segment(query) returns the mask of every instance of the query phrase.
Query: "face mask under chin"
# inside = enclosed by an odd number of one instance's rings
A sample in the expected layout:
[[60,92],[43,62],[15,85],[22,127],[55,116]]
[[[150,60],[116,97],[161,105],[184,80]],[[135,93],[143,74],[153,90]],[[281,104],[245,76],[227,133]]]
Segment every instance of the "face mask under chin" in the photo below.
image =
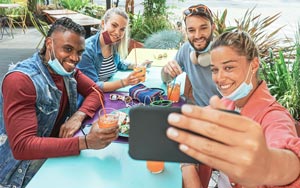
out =
[[[48,62],[49,67],[57,74],[63,76],[70,76],[74,71],[74,70],[70,72],[67,72],[56,57],[55,54],[54,50],[53,52],[52,50],[52,54],[50,50],[49,54],[50,52],[50,58]],[[52,49],[54,49],[53,42],[52,40]]]
[[210,52],[211,42],[210,42],[205,49],[201,51],[196,51],[193,47],[193,49],[190,54],[190,58],[192,62],[192,63],[197,65],[198,64],[202,66],[202,67],[206,67],[209,66],[211,61],[210,60]]
[[253,73],[252,73],[250,78],[250,82],[248,85],[246,82],[247,79],[251,68],[251,66],[250,64],[246,79],[240,84],[238,88],[237,88],[230,94],[226,96],[224,96],[224,97],[233,101],[235,101],[245,97],[251,92],[253,88],[252,79]]
[[51,60],[51,58],[48,62],[48,64],[53,71],[57,74],[63,76],[69,76],[75,71],[67,72],[64,68],[60,63],[56,57],[55,59]]
[[109,35],[108,31],[104,31],[102,34],[105,45],[108,45],[113,43]]

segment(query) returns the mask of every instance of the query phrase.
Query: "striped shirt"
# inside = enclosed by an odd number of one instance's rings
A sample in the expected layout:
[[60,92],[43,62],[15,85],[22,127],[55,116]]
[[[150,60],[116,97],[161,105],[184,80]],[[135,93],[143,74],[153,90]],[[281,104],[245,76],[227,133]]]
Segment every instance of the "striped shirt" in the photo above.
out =
[[105,81],[109,80],[109,79],[113,74],[113,73],[117,72],[117,69],[115,65],[113,60],[113,56],[112,55],[108,57],[103,59],[103,60],[99,73],[99,80],[101,81]]

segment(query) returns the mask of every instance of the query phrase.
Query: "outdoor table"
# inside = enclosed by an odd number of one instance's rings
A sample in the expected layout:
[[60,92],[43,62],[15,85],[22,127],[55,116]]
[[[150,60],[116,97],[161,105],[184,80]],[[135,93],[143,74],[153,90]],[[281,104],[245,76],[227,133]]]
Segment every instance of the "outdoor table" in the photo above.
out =
[[91,34],[91,27],[96,25],[100,25],[102,20],[94,18],[90,16],[86,15],[76,12],[69,10],[64,9],[62,10],[44,10],[43,12],[52,23],[57,19],[64,17],[66,17],[70,18],[76,23],[84,27],[86,31],[86,38],[90,36]]
[[[146,161],[140,160],[135,160],[130,157],[128,153],[128,143],[126,137],[119,137],[119,139],[115,141],[105,148],[98,150],[89,149],[87,150],[82,150],[78,156],[74,156],[51,158],[47,159],[43,165],[27,186],[27,188],[34,188],[39,187],[48,188],[58,187],[71,188],[94,187],[114,188],[118,187],[127,188],[163,188],[167,187],[178,188],[182,188],[182,176],[179,163],[169,162],[165,162],[165,167],[163,172],[159,174],[153,174],[148,171],[146,165]],[[161,67],[151,67],[148,72],[149,76],[144,83],[149,87],[160,87],[166,89],[158,75],[160,75]],[[118,71],[111,80],[116,80],[130,73],[132,71]],[[105,93],[105,106],[112,106],[111,102],[108,98],[110,93]],[[128,88],[123,88],[113,93],[125,94],[128,92]],[[88,125],[97,120],[97,115],[84,123]],[[113,106],[122,109],[125,105],[120,101],[116,101],[120,103]],[[90,126],[86,126],[83,130],[87,133],[89,130]],[[81,135],[80,130],[75,136]]]
[[127,57],[126,60],[132,63],[136,63],[138,64],[143,62],[147,60],[153,61],[152,66],[157,66],[161,67],[165,65],[166,63],[174,58],[177,52],[177,50],[173,49],[157,49],[139,48],[133,48],[130,53]]
[[57,15],[62,14],[76,14],[77,12],[72,10],[64,9],[56,9],[52,10],[43,10],[42,12],[49,15],[55,15],[59,14]]

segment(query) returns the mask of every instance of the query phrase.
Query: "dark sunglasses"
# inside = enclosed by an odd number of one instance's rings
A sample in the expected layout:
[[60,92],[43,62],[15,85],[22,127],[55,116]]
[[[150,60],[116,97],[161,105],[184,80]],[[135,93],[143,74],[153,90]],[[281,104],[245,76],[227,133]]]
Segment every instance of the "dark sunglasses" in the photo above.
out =
[[198,5],[190,7],[183,12],[184,19],[185,21],[186,17],[193,15],[199,15],[203,14],[210,19],[212,18],[212,14],[211,10],[206,6],[201,4],[199,5]]

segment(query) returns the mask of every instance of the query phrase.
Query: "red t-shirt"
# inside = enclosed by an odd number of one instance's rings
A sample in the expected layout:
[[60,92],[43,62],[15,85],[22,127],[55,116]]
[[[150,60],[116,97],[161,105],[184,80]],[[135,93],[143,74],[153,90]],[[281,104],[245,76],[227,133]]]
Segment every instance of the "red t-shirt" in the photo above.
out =
[[[68,138],[57,138],[61,124],[64,120],[64,113],[68,112],[69,103],[68,102],[68,98],[62,77],[54,74],[51,75],[58,89],[62,91],[62,97],[60,103],[59,114],[52,131],[51,137],[37,137],[37,120],[35,108],[36,98],[36,92],[32,80],[26,75],[19,72],[13,72],[5,77],[2,85],[3,97],[4,102],[3,107],[4,120],[11,147],[15,158],[21,160],[25,160],[40,159],[54,157],[73,155],[79,154],[79,141],[78,137]],[[75,74],[75,78],[77,81],[78,92],[87,98],[79,109],[79,110],[85,113],[90,117],[94,116],[95,111],[100,107],[99,96],[92,88],[96,84],[79,70]]]

